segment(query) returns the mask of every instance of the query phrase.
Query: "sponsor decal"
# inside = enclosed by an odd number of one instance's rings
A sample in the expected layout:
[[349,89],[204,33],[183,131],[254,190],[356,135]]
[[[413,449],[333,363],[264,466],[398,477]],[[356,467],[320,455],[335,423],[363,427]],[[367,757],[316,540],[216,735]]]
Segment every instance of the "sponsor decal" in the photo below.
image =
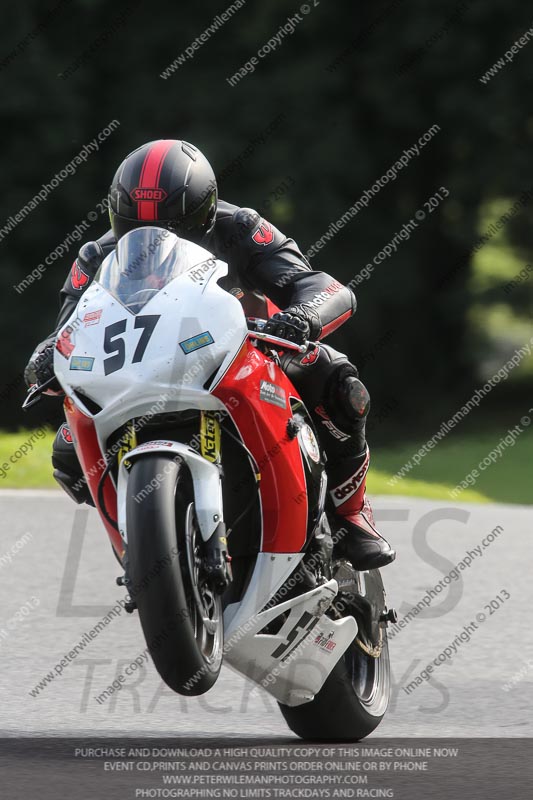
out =
[[220,453],[220,428],[219,423],[214,414],[207,412],[203,412],[201,418],[200,433],[201,453],[204,458],[212,463],[218,462]]
[[60,429],[60,434],[62,439],[68,444],[72,444],[73,442],[72,436],[69,428],[67,424],[63,424]]
[[197,283],[200,282],[200,283],[204,282],[206,274],[214,267],[216,266],[216,260],[212,258],[188,270],[188,274],[192,281]]
[[333,637],[334,633],[330,632],[327,637],[320,632],[316,637],[313,642],[316,646],[325,651],[329,653],[333,652],[336,646],[336,642],[333,641]]
[[77,259],[73,263],[71,270],[71,284],[74,289],[80,291],[88,284],[89,280],[89,276],[79,265]]
[[69,325],[60,335],[56,342],[56,349],[64,358],[69,359],[71,355],[75,348],[75,346],[71,338],[72,330]]
[[142,444],[138,446],[137,450],[150,450],[162,447],[172,447],[175,443],[171,441],[159,440],[152,440],[152,441]]
[[357,472],[351,476],[344,482],[330,492],[334,505],[337,507],[341,505],[348,499],[353,496],[362,484],[368,471],[369,459],[369,453],[368,451],[364,462]]
[[318,358],[320,350],[318,345],[316,345],[313,350],[309,352],[301,359],[300,363],[303,365],[310,365],[316,362]]
[[252,238],[255,243],[261,245],[265,246],[271,243],[274,237],[272,225],[264,219],[261,219],[257,231],[253,234]]
[[159,202],[167,198],[167,192],[160,188],[152,188],[136,187],[131,191],[130,196],[135,202],[141,202],[146,201]]
[[179,344],[182,350],[186,355],[196,350],[214,343],[214,340],[209,331],[206,331],[182,341]]
[[305,450],[311,459],[316,463],[320,463],[320,451],[317,440],[313,431],[309,425],[306,423],[300,428],[301,440]]
[[99,323],[102,313],[102,309],[90,312],[87,312],[83,318],[84,325],[87,327],[91,325],[95,325]]
[[261,400],[284,409],[286,408],[286,395],[283,388],[275,384],[265,380],[262,380],[260,386],[260,398]]
[[318,405],[315,409],[316,414],[322,418],[321,422],[331,434],[333,436],[340,441],[344,441],[349,440],[350,436],[342,431],[334,425],[327,413],[323,405]]
[[125,430],[119,441],[121,446],[117,455],[118,464],[120,464],[130,450],[132,450],[136,447],[137,443],[136,430],[131,420],[127,425]]
[[72,356],[70,363],[70,370],[89,371],[93,371],[94,361],[95,361],[94,357],[78,356]]
[[339,291],[344,288],[343,284],[335,280],[326,288],[326,289],[315,294],[313,298],[305,303],[305,304],[315,308],[321,306],[334,295]]
[[300,618],[288,633],[285,641],[280,644],[271,654],[272,657],[284,661],[290,654],[307,636],[318,623],[320,619],[305,610]]

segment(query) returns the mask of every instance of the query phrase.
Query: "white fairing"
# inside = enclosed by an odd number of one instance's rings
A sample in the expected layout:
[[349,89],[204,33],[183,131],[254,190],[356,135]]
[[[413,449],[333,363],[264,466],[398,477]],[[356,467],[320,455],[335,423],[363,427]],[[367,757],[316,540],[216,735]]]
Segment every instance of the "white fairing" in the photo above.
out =
[[[101,450],[105,453],[108,437],[131,419],[142,420],[163,412],[226,408],[207,388],[220,380],[242,346],[248,332],[244,311],[238,300],[219,286],[217,280],[227,275],[227,265],[214,259],[209,252],[158,228],[146,226],[123,236],[115,252],[105,259],[92,285],[86,290],[71,317],[59,332],[54,361],[55,373],[68,398],[84,413],[92,417]],[[357,625],[351,616],[335,622],[325,615],[339,588],[334,580],[266,611],[264,607],[289,577],[301,560],[302,554],[260,553],[248,588],[240,603],[228,606],[224,614],[227,662],[287,705],[298,705],[312,699],[357,633]],[[182,442],[154,441],[142,444],[127,454],[128,462],[148,451],[179,454],[188,464],[194,483],[195,508],[202,537],[206,541],[223,518],[220,470]],[[122,460],[117,487],[117,512],[120,534],[127,543],[126,510],[128,471]],[[260,631],[284,610],[290,612],[280,631],[272,636]],[[102,408],[96,414],[91,402]],[[275,653],[286,646],[291,652]]]
[[[338,621],[330,619],[324,612],[328,609],[337,594],[338,586],[334,579],[319,587],[267,610],[259,611],[236,627],[232,625],[225,637],[225,657],[227,663],[260,685],[280,702],[290,706],[295,706],[311,701],[320,690],[331,671],[357,634],[358,627],[353,617],[346,617]],[[261,633],[262,629],[285,611],[289,613],[283,625],[275,635]]]
[[[202,537],[205,542],[213,534],[223,516],[222,494],[219,470],[216,466],[202,457],[193,449],[182,443],[166,441],[152,441],[141,445],[128,452],[128,461],[147,452],[161,452],[166,454],[170,453],[180,456],[186,461],[191,472],[194,486],[194,501],[196,514]],[[120,465],[117,494],[118,510],[118,525],[121,536],[127,543],[126,504],[128,472],[123,460]]]
[[[70,340],[74,347],[68,359],[55,351],[54,369],[62,388],[83,411],[83,402],[73,393],[76,389],[105,409],[93,417],[102,450],[108,436],[131,418],[191,408],[202,409],[223,408],[222,404],[202,386],[218,370],[221,376],[237,353],[247,334],[246,320],[240,302],[219,286],[217,280],[227,274],[227,265],[214,259],[208,251],[169,234],[177,245],[186,253],[192,266],[153,295],[136,315],[128,309],[96,280],[85,292],[72,316],[58,334],[60,341],[71,328]],[[133,361],[144,332],[142,327],[133,327],[146,317],[159,316],[141,359]],[[202,335],[213,342],[184,352],[185,343]],[[120,357],[124,349],[124,365],[109,373],[111,359]],[[100,271],[114,268],[117,256],[114,252],[107,257]],[[108,331],[114,323],[118,332]],[[105,350],[106,329],[109,341]]]

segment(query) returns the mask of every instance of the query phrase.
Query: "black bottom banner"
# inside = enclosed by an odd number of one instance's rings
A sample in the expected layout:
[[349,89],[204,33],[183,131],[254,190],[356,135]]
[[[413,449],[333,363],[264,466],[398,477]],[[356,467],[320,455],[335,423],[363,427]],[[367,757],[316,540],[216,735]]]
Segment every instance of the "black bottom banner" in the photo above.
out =
[[530,796],[533,776],[532,739],[515,738],[499,739],[370,739],[353,743],[327,743],[262,738],[242,740],[212,737],[200,739],[112,738],[8,738],[0,740],[0,797],[5,800],[125,800],[171,798],[278,798],[395,798],[399,800],[439,800],[465,798],[469,800],[510,800]]

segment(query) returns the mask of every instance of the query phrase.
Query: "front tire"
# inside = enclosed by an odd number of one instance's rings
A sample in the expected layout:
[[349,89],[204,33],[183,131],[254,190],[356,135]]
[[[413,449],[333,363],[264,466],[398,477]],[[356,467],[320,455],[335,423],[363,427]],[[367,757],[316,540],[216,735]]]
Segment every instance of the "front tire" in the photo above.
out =
[[[386,631],[386,623],[381,623],[382,649],[378,658],[368,655],[354,640],[333,669],[319,693],[308,703],[293,708],[279,703],[282,713],[290,729],[303,739],[325,741],[357,741],[367,736],[377,728],[384,716],[388,706],[391,685],[389,653]],[[378,569],[368,573],[367,581],[372,580],[375,591],[384,594],[382,581]]]
[[134,461],[129,474],[126,512],[128,536],[127,559],[128,589],[137,606],[144,635],[155,667],[166,684],[178,694],[199,695],[209,690],[217,679],[221,668],[223,651],[223,622],[221,597],[211,587],[202,570],[203,544],[194,513],[194,491],[190,472],[183,459],[152,453]]

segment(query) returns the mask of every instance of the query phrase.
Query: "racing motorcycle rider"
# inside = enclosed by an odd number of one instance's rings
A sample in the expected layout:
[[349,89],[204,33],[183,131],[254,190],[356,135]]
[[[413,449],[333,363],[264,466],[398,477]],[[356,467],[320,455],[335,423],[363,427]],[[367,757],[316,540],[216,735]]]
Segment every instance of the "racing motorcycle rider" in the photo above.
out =
[[[279,309],[271,315],[264,331],[300,343],[308,340],[318,343],[352,316],[357,305],[352,291],[324,272],[314,271],[296,244],[254,211],[218,199],[216,179],[209,162],[195,146],[180,140],[159,140],[145,144],[128,155],[116,171],[109,193],[111,229],[96,241],[83,244],[61,291],[62,305],[55,330],[65,323],[94,277],[99,266],[124,234],[143,225],[157,225],[203,247],[228,264],[229,274],[221,285],[241,299],[248,316],[265,316],[265,297]],[[357,569],[379,568],[393,561],[396,553],[376,529],[364,488],[370,459],[365,436],[365,423],[370,403],[369,393],[358,377],[358,371],[345,355],[322,343],[311,346],[306,354],[285,353],[281,359],[282,367],[301,395],[312,416],[327,458],[328,489],[338,537],[343,539],[341,549]],[[92,502],[66,424],[61,426],[55,439],[52,459],[55,477],[77,502]],[[53,378],[53,356],[55,333],[51,335],[35,349],[25,372],[28,386]]]

